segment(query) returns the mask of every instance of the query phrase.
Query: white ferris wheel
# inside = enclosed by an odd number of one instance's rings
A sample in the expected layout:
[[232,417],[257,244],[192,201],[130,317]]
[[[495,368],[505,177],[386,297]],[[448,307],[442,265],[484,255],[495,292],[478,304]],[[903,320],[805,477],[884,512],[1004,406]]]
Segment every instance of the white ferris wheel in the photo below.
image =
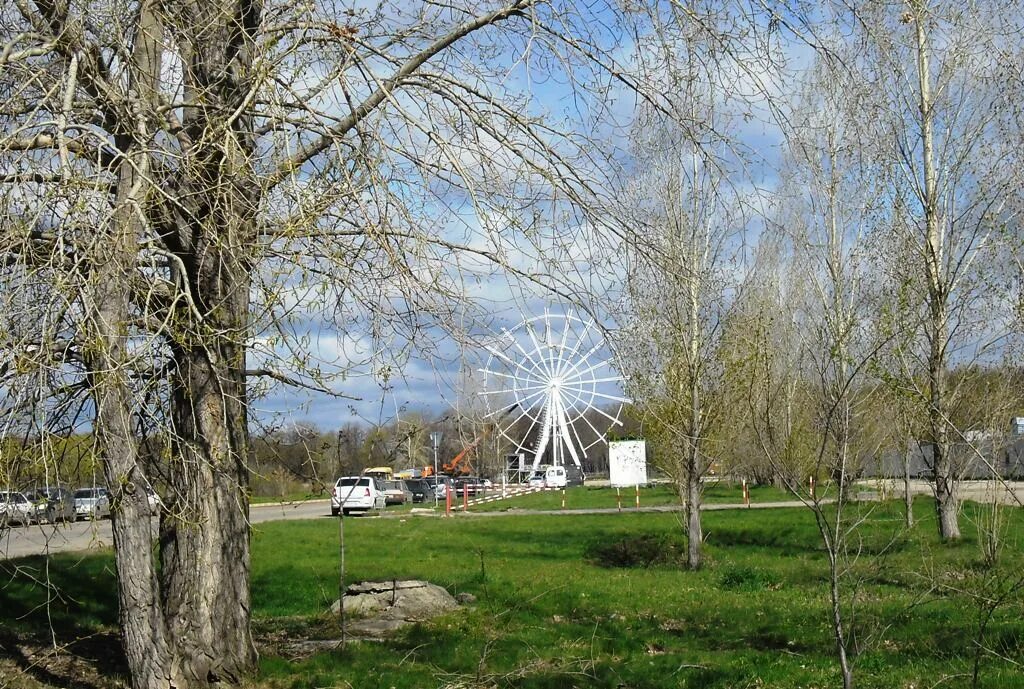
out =
[[[584,320],[570,313],[562,315],[546,313],[542,316],[525,319],[512,329],[504,329],[495,343],[487,347],[490,354],[486,367],[479,370],[486,375],[482,393],[487,399],[489,412],[502,436],[516,444],[518,451],[532,455],[532,471],[536,471],[549,451],[553,465],[565,465],[571,460],[578,468],[588,449],[605,440],[606,431],[612,426],[621,426],[622,405],[628,401],[621,393],[621,378],[612,367],[612,360],[600,331],[592,319]],[[526,447],[531,437],[536,439],[532,448]]]

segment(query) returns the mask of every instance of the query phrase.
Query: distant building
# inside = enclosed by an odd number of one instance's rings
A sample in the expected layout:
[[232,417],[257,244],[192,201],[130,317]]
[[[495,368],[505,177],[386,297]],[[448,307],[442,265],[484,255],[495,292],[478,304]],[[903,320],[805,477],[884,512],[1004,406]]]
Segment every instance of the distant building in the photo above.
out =
[[[958,478],[979,480],[999,477],[1016,480],[1024,479],[1024,417],[1012,417],[1008,434],[976,430],[965,431],[961,442],[950,443],[950,450],[953,455],[954,472]],[[903,457],[896,450],[886,450],[878,457],[865,462],[863,477],[899,477],[903,475]],[[933,479],[931,444],[922,441],[912,441],[908,452],[911,478]]]

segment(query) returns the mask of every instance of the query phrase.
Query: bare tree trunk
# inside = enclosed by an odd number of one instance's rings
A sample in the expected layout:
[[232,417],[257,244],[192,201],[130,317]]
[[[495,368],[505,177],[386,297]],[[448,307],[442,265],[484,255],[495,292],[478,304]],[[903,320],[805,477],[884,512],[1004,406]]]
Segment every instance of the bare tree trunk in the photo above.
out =
[[929,398],[929,427],[933,452],[932,463],[939,533],[943,539],[958,539],[960,535],[955,479],[949,448],[947,428],[946,369],[946,342],[948,338],[948,310],[949,284],[944,278],[943,268],[945,241],[940,224],[937,179],[934,157],[934,119],[930,69],[930,51],[925,28],[926,15],[922,3],[915,1],[917,51],[923,175],[923,190],[922,199],[925,217],[925,231],[924,254],[928,284],[928,321],[926,332],[929,341],[928,366]]
[[908,529],[914,527],[913,498],[911,487],[910,450],[908,446],[904,448],[902,465],[903,465],[904,500],[905,504],[905,523]]
[[[245,370],[246,339],[249,335],[250,268],[246,261],[245,243],[252,241],[251,202],[226,184],[211,193],[199,217],[209,220],[198,228],[199,241],[183,263],[193,271],[186,276],[195,287],[196,309],[204,316],[194,342],[172,345],[174,364],[172,402],[172,455],[180,465],[172,474],[175,508],[162,526],[161,541],[164,548],[164,571],[169,625],[177,640],[186,646],[181,657],[189,659],[183,670],[190,684],[198,687],[213,681],[239,682],[255,669],[256,655],[250,631],[248,488],[248,433]],[[244,175],[244,162],[228,148],[222,159],[215,154],[215,164]]]
[[[144,125],[133,131],[121,131],[116,145],[126,154],[119,166],[111,240],[98,245],[105,254],[94,261],[96,268],[90,284],[94,301],[95,355],[89,363],[97,411],[95,433],[100,449],[106,483],[112,494],[112,527],[118,586],[119,614],[125,655],[135,689],[162,689],[183,685],[176,651],[168,634],[153,543],[154,537],[146,488],[152,483],[140,463],[139,447],[132,421],[136,406],[129,378],[125,333],[133,311],[125,284],[134,268],[137,237],[140,233],[140,219],[137,212],[145,192],[145,178],[149,170]],[[161,66],[161,28],[153,2],[142,3],[132,53],[132,86],[146,105],[153,105]]]
[[183,672],[190,686],[203,686],[213,681],[239,682],[255,669],[256,655],[249,628],[250,601],[249,586],[250,567],[245,426],[244,385],[237,370],[225,370],[226,362],[237,361],[237,356],[227,352],[219,367],[215,353],[194,350],[179,353],[174,398],[175,439],[171,450],[181,467],[174,474],[174,502],[161,530],[168,624],[182,648]]
[[[836,645],[837,654],[843,678],[843,689],[853,689],[854,684],[852,670],[847,653],[847,642],[841,604],[841,585],[838,560],[834,547],[829,547],[830,583],[830,597],[832,624]],[[825,519],[822,514],[818,519]]]
[[700,569],[702,565],[702,549],[703,541],[701,517],[701,510],[702,496],[700,478],[700,473],[690,470],[686,480],[687,497],[686,509],[688,545],[687,554],[687,565],[690,570]]

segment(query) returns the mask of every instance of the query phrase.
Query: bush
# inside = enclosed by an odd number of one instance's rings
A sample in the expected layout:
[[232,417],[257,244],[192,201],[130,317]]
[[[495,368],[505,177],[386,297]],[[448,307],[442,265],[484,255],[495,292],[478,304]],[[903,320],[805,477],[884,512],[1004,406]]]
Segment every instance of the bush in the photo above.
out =
[[628,537],[609,543],[604,542],[591,544],[586,553],[587,559],[599,566],[624,568],[639,567],[647,568],[657,565],[678,565],[683,561],[685,554],[685,545],[667,534],[642,534],[637,536]]
[[753,591],[777,587],[778,583],[771,575],[755,567],[739,565],[730,565],[723,571],[719,579],[719,587],[724,590],[737,591]]

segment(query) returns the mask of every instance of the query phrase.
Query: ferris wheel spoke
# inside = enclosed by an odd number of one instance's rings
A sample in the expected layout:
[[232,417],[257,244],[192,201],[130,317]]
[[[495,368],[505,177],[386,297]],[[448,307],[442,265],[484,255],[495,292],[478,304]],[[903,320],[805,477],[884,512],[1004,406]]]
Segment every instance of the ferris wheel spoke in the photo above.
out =
[[606,359],[585,369],[577,370],[573,376],[565,378],[566,382],[580,381],[587,382],[590,380],[583,377],[587,374],[611,363],[611,359]]
[[561,341],[558,346],[559,357],[557,366],[552,366],[556,376],[560,376],[564,368],[568,365],[569,357],[564,356],[573,319],[572,312],[570,309],[563,317],[563,324]]
[[559,434],[566,447],[567,447],[575,465],[579,466],[580,462],[571,436],[569,430],[566,417],[565,409],[563,405],[560,393],[555,393],[555,404],[557,405],[558,417]]
[[[526,440],[527,440],[542,417],[535,417],[532,415],[529,416],[531,422],[524,435],[523,436],[523,440],[517,443],[517,448],[521,450],[526,449],[524,445]],[[502,432],[508,438],[508,431],[523,418],[523,414],[513,422],[508,425]]]
[[[521,378],[518,376],[500,371],[496,371],[491,369],[478,369],[478,371],[491,375],[516,381]],[[511,391],[511,389],[507,390],[497,391],[491,391],[494,393]]]
[[[536,384],[538,385],[523,386],[497,390],[487,390],[478,392],[477,394],[486,396],[512,393],[516,391],[523,391],[539,389],[543,390],[549,387],[547,384]],[[485,371],[484,369],[480,369],[481,373]],[[496,375],[501,375],[494,372],[490,373],[496,373]]]
[[603,343],[599,341],[565,371],[563,373],[563,378],[570,378],[575,372],[579,371],[581,367],[589,361],[590,357],[594,355],[601,348]]
[[[532,343],[539,362],[545,373],[549,377],[553,375],[553,372],[550,368],[542,350],[541,346],[536,337],[533,327],[527,327],[526,329]],[[518,344],[517,341],[516,346],[529,358],[534,361],[531,355],[526,354]]]
[[599,431],[585,414],[581,415],[581,417],[584,421],[590,428],[596,436],[600,437],[603,435],[601,431]]
[[622,422],[616,417],[612,416],[596,405],[589,408],[591,408],[612,422],[613,426],[614,425],[622,426]]
[[577,404],[579,404],[585,408],[591,404],[593,397],[589,400],[583,399],[587,396],[587,391],[580,390],[569,386],[562,386],[560,390],[568,391],[572,398],[570,402],[570,406],[573,412],[578,412]]
[[568,389],[575,392],[579,392],[583,395],[589,395],[599,397],[613,401],[624,403],[631,403],[630,399],[593,390],[588,390],[580,388],[576,388],[569,386],[563,386],[563,389]]
[[[522,398],[517,398],[516,405],[523,409],[523,414],[529,413],[529,401],[544,394],[544,390],[542,390]],[[484,418],[488,418],[504,412],[504,409],[498,409],[487,414]],[[515,420],[517,421],[523,416],[521,415]]]
[[535,471],[545,450],[550,440],[552,419],[551,416],[552,410],[551,408],[552,400],[548,398],[542,418],[543,429],[534,450],[534,454],[533,471]]
[[[536,423],[537,419],[533,415],[529,413],[529,407],[526,407],[520,404],[519,406],[521,410],[519,415],[512,421],[508,424],[502,432],[503,434],[517,424],[519,421],[528,416],[532,422],[531,426]],[[487,418],[493,414],[492,412],[483,418]],[[508,410],[498,410],[500,413]]]
[[620,375],[601,378],[582,378],[582,377],[570,379],[567,382],[571,383],[578,382],[582,384],[587,384],[624,381],[624,377]]
[[586,340],[586,336],[593,324],[593,320],[591,318],[586,324],[583,331],[577,339],[577,341],[569,355],[565,359],[565,365],[557,371],[556,375],[563,376],[567,367],[571,368],[572,364],[570,363],[572,360],[578,353],[581,347]]
[[576,428],[575,419],[568,424],[572,431],[572,432],[576,439],[576,441],[584,454],[584,456],[587,448],[582,441]]
[[[520,363],[515,361],[499,350],[489,347],[489,351],[495,356],[513,366],[523,371],[525,375],[538,382],[544,382],[541,378],[534,376],[534,371],[524,366]],[[515,378],[515,376],[486,369],[478,369],[482,372],[490,372],[501,376]]]

